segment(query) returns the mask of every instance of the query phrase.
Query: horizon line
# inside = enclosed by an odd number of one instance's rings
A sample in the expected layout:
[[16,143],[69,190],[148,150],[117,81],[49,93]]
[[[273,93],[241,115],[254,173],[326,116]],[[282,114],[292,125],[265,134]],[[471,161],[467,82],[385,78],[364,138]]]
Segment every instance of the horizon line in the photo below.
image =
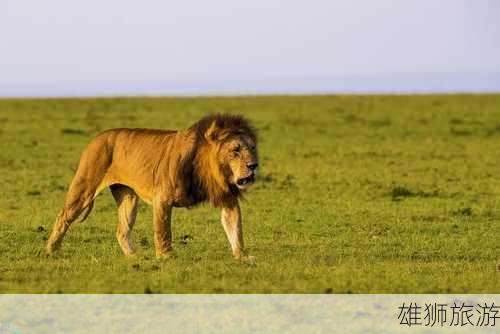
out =
[[326,95],[331,94],[364,95],[464,94],[496,93],[500,92],[500,72],[476,73],[464,72],[462,73],[398,73],[373,75],[369,74],[364,75],[346,76],[341,75],[331,76],[279,76],[263,78],[203,78],[161,79],[133,79],[117,80],[113,79],[95,80],[72,80],[29,82],[0,82],[0,98],[99,97],[144,96],[187,97],[206,96],[244,96],[277,95]]
[[163,98],[168,99],[201,98],[234,98],[257,97],[304,97],[327,96],[394,96],[434,96],[475,95],[500,95],[500,89],[488,91],[444,91],[440,92],[432,91],[423,91],[405,92],[398,91],[390,92],[385,91],[377,92],[332,92],[293,92],[289,93],[281,92],[243,93],[211,94],[192,94],[188,93],[184,94],[118,94],[72,95],[25,95],[5,96],[0,94],[0,100],[21,100],[19,99],[34,100],[63,99],[137,99],[146,98],[159,99]]

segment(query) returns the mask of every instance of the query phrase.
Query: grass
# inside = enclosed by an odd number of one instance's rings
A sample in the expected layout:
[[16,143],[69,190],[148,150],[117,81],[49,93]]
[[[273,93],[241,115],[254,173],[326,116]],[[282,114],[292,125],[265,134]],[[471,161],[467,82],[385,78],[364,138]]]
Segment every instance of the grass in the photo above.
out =
[[[0,99],[0,169],[3,194],[0,198],[0,292],[5,293],[500,293],[500,189],[498,175],[500,163],[500,95],[434,95],[430,96],[298,96],[202,98],[14,99]],[[192,209],[175,209],[173,216],[174,246],[178,255],[176,259],[157,261],[154,257],[151,208],[142,202],[133,238],[141,254],[135,259],[124,258],[114,236],[117,221],[115,204],[108,190],[97,198],[94,211],[84,223],[72,225],[60,253],[54,257],[45,256],[45,243],[77,164],[80,152],[93,135],[107,128],[126,127],[185,128],[202,116],[214,112],[242,113],[253,121],[260,133],[260,179],[247,194],[242,206],[247,249],[258,258],[255,267],[233,261],[219,218],[219,212],[207,205]]]

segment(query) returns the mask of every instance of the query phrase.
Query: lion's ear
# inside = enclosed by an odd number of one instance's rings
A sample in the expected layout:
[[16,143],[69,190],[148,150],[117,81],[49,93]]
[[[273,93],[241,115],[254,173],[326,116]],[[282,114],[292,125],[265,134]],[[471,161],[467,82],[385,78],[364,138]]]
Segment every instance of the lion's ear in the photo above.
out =
[[219,131],[219,128],[215,121],[213,121],[210,127],[206,130],[205,134],[205,138],[208,140],[213,140],[217,139],[217,135]]

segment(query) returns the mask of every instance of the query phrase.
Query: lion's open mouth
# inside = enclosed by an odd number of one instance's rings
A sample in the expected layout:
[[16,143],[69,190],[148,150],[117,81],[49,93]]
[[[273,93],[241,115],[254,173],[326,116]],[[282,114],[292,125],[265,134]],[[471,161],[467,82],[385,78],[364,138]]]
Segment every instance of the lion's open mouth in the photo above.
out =
[[255,181],[255,175],[253,174],[247,177],[238,179],[237,181],[237,185],[240,187],[245,187],[254,183]]

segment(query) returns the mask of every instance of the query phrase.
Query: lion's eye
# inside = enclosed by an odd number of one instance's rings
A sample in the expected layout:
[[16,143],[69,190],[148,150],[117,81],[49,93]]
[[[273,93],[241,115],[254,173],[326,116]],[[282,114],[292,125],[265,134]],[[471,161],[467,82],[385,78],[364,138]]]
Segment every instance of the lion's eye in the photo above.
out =
[[239,154],[241,149],[241,146],[239,145],[237,146],[233,149],[233,151],[235,154]]

